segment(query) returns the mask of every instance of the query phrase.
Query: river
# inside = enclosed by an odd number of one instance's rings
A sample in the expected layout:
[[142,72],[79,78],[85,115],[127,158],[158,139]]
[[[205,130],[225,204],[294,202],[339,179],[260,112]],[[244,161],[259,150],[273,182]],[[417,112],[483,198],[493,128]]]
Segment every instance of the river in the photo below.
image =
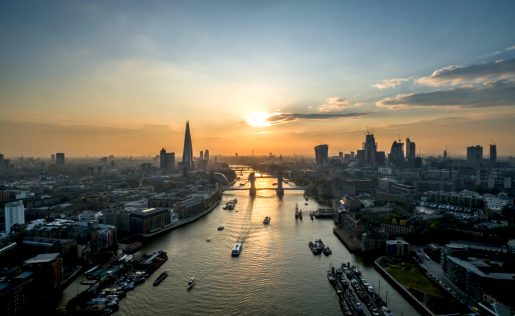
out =
[[[259,190],[255,198],[250,197],[248,191],[226,191],[219,206],[207,215],[192,223],[145,241],[142,251],[149,253],[159,249],[167,251],[169,260],[152,275],[151,279],[127,293],[127,297],[120,301],[120,309],[116,314],[123,315],[342,315],[333,286],[327,280],[326,273],[331,264],[338,267],[341,262],[349,261],[358,265],[364,276],[379,292],[383,299],[387,296],[388,305],[395,315],[418,315],[411,305],[377,273],[371,265],[365,265],[359,257],[351,254],[332,232],[333,222],[329,219],[316,219],[311,221],[308,213],[317,209],[319,205],[313,200],[305,201],[302,191],[286,191],[282,198],[277,197],[274,190]],[[308,247],[308,241],[320,238],[334,251],[331,256],[314,256]],[[84,277],[80,276],[64,292],[63,303],[85,287],[78,284]],[[244,242],[240,257],[231,257],[230,252],[236,241]],[[152,285],[152,281],[165,269],[170,274],[157,288]],[[257,178],[256,187],[272,187],[276,179],[263,179]],[[223,210],[224,203],[235,198],[239,199],[234,210]],[[197,281],[192,291],[187,291],[187,279],[194,275]],[[296,203],[303,212],[303,220],[295,220],[294,213]],[[272,217],[269,226],[261,223],[266,215]],[[248,172],[239,175],[242,179],[248,177]],[[224,230],[218,231],[217,226],[225,226]],[[292,182],[284,187],[295,187]]]

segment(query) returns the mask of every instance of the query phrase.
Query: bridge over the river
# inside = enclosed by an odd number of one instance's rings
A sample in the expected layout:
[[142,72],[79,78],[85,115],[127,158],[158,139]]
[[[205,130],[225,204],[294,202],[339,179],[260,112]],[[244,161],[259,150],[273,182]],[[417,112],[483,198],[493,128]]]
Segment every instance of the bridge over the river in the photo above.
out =
[[262,187],[256,188],[255,182],[257,178],[276,178],[271,176],[264,176],[256,177],[255,172],[253,172],[249,175],[248,180],[251,184],[251,188],[246,188],[230,187],[224,188],[224,191],[238,191],[249,190],[249,195],[254,196],[258,190],[275,190],[278,196],[284,196],[284,191],[289,190],[305,190],[301,187],[289,188],[283,188],[283,182],[288,182],[283,179],[282,174],[277,175],[277,187]]

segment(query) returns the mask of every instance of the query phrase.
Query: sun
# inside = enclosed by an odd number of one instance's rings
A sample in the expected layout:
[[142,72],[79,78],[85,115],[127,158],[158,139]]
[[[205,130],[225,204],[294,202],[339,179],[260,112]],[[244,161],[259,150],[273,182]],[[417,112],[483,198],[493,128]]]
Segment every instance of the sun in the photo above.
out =
[[269,123],[268,119],[271,115],[266,112],[254,112],[244,117],[247,123],[247,124],[253,127],[263,127],[270,126],[270,121]]

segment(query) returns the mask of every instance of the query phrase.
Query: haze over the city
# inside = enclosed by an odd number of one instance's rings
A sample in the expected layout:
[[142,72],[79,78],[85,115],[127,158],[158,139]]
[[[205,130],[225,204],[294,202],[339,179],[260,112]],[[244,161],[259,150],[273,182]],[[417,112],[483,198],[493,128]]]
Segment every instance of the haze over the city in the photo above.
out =
[[329,1],[320,2],[274,1],[243,2],[239,1],[130,1],[126,2],[28,1],[4,1],[0,6],[0,150],[7,156],[45,156],[62,151],[68,156],[103,155],[156,155],[161,147],[178,153],[182,151],[185,122],[189,119],[195,152],[208,147],[213,154],[254,154],[313,155],[313,145],[327,143],[331,154],[359,149],[367,130],[373,130],[380,149],[388,151],[393,140],[408,137],[417,142],[417,154],[441,154],[446,147],[451,155],[464,155],[468,145],[496,143],[499,156],[515,154],[515,1],[435,1],[427,2],[397,1],[393,2]]

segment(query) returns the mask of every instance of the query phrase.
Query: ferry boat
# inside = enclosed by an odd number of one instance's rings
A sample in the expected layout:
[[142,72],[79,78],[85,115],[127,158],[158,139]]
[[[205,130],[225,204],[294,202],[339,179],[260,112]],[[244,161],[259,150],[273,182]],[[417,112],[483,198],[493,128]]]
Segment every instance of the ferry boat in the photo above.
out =
[[192,289],[195,284],[195,278],[193,275],[188,281],[188,291]]
[[169,272],[165,271],[159,275],[155,280],[153,283],[153,286],[157,286],[158,285],[168,276],[168,273]]
[[269,224],[271,219],[269,216],[266,216],[263,221],[263,224]]
[[239,255],[241,251],[242,245],[242,243],[238,242],[236,243],[235,244],[232,249],[231,256],[235,257]]

